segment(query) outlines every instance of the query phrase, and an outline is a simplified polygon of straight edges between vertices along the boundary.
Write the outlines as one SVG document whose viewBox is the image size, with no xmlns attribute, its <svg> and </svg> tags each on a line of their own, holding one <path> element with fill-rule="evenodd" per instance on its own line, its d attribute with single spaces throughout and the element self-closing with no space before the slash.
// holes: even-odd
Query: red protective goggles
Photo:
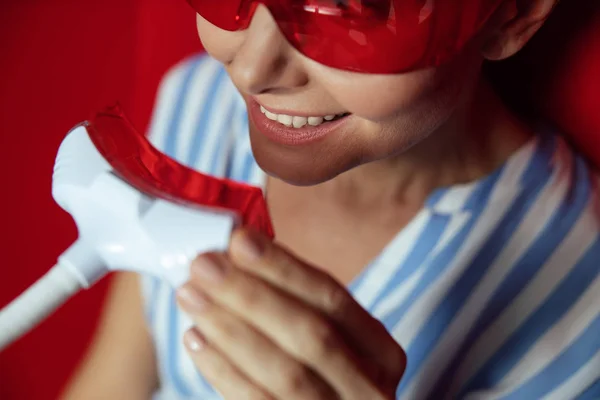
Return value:
<svg viewBox="0 0 600 400">
<path fill-rule="evenodd" d="M 458 54 L 477 33 L 503 0 L 261 0 L 187 0 L 197 13 L 217 27 L 231 31 L 242 30 L 247 28 L 258 5 L 264 4 L 273 16 L 282 32 L 290 43 L 304 55 L 320 63 L 334 68 L 365 73 L 400 73 L 440 65 Z"/>
</svg>

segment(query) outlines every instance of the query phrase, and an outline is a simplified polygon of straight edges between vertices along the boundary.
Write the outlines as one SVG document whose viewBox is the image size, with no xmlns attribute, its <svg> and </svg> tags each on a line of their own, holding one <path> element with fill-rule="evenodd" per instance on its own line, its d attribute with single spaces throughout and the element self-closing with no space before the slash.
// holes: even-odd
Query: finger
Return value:
<svg viewBox="0 0 600 400">
<path fill-rule="evenodd" d="M 184 339 L 185 345 L 196 367 L 204 377 L 225 400 L 276 400 L 276 399 L 255 385 L 217 350 L 205 341 L 203 337 L 194 329 L 185 332 Z"/>
<path fill-rule="evenodd" d="M 334 326 L 320 312 L 260 279 L 233 266 L 225 255 L 212 253 L 197 258 L 192 267 L 190 282 L 199 288 L 210 300 L 235 314 L 266 336 L 287 353 L 312 369 L 326 381 L 343 399 L 366 398 L 377 399 L 371 396 L 377 391 L 373 383 L 359 365 L 356 358 Z M 221 271 L 219 280 L 211 279 L 216 270 Z"/>
<path fill-rule="evenodd" d="M 300 260 L 282 248 L 256 233 L 248 230 L 237 230 L 232 237 L 230 256 L 233 262 L 240 268 L 267 281 L 319 310 L 327 315 L 339 326 L 351 345 L 363 355 L 385 370 L 392 379 L 401 377 L 406 364 L 406 356 L 404 352 L 382 324 L 374 318 L 355 301 L 345 288 L 324 272 Z"/>
<path fill-rule="evenodd" d="M 335 400 L 337 396 L 331 387 L 321 379 L 309 368 L 302 364 L 282 350 L 264 335 L 235 315 L 208 300 L 195 290 L 192 285 L 188 284 L 178 291 L 178 300 L 183 309 L 189 313 L 202 336 L 239 370 L 258 386 L 276 398 L 299 400 Z"/>
</svg>

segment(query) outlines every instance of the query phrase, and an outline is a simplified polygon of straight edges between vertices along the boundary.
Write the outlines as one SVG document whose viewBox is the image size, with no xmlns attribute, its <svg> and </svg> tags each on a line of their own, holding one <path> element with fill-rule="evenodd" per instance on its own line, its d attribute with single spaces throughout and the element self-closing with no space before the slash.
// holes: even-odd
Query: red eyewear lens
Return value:
<svg viewBox="0 0 600 400">
<path fill-rule="evenodd" d="M 214 25 L 222 29 L 233 31 L 247 29 L 258 3 L 265 5 L 276 20 L 281 31 L 292 45 L 306 56 L 320 63 L 335 68 L 364 73 L 400 73 L 439 65 L 456 56 L 478 32 L 503 0 L 273 0 L 187 0 L 197 13 Z"/>
</svg>

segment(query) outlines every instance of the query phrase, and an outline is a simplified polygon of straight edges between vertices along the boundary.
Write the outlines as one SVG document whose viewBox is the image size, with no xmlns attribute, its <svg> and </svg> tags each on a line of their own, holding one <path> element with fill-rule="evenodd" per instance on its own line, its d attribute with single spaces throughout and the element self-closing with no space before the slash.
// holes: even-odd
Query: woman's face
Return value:
<svg viewBox="0 0 600 400">
<path fill-rule="evenodd" d="M 266 7 L 259 6 L 248 29 L 236 32 L 221 30 L 198 15 L 197 21 L 198 33 L 207 52 L 224 64 L 232 80 L 245 99 L 250 115 L 250 135 L 253 151 L 258 164 L 269 174 L 296 185 L 311 185 L 323 182 L 359 165 L 396 156 L 406 151 L 447 122 L 469 93 L 478 79 L 481 59 L 477 51 L 467 50 L 452 62 L 441 67 L 394 75 L 380 75 L 356 73 L 330 68 L 309 59 L 294 49 L 284 38 Z M 327 122 L 322 117 L 335 115 L 344 117 Z M 285 126 L 290 124 L 305 125 L 299 128 Z"/>
</svg>

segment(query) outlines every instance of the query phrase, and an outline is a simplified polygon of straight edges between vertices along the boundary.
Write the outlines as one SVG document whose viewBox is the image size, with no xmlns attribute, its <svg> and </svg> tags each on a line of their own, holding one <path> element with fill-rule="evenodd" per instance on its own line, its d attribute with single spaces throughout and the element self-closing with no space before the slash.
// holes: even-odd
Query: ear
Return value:
<svg viewBox="0 0 600 400">
<path fill-rule="evenodd" d="M 489 60 L 501 60 L 512 56 L 522 49 L 533 36 L 538 31 L 549 16 L 559 0 L 507 0 L 500 8 L 495 19 L 498 23 L 496 28 L 492 30 L 488 38 L 483 45 L 482 52 L 483 57 Z"/>
</svg>

